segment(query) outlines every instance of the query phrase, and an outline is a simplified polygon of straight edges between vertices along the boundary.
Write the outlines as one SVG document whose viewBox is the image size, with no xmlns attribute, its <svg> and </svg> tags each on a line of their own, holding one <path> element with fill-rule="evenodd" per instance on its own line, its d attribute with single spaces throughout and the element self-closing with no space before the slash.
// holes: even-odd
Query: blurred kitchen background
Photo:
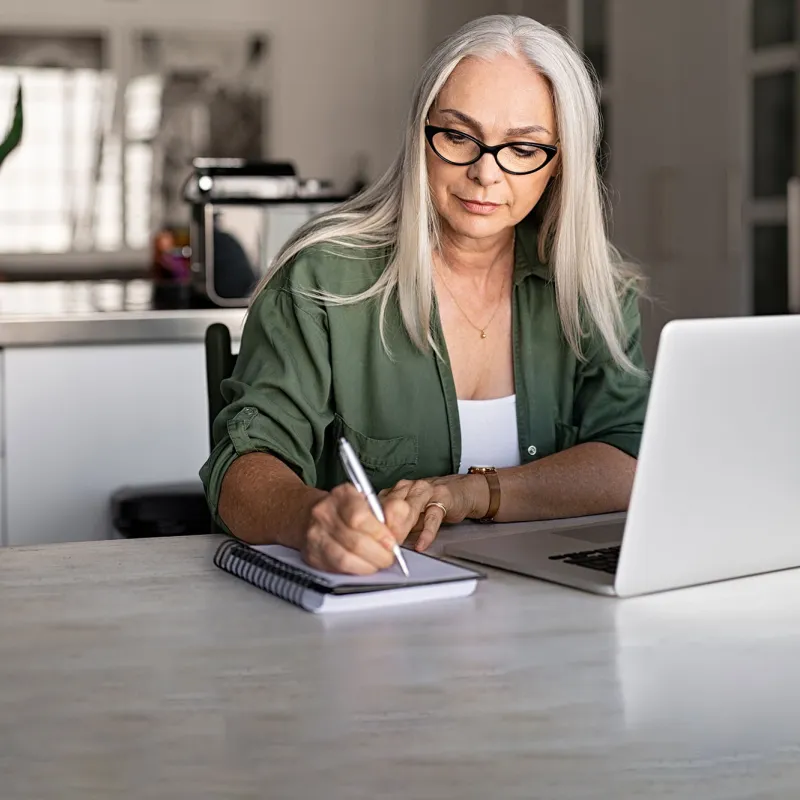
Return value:
<svg viewBox="0 0 800 800">
<path fill-rule="evenodd" d="M 119 501 L 168 486 L 192 486 L 209 448 L 203 337 L 209 323 L 222 321 L 238 334 L 249 292 L 279 246 L 298 224 L 380 176 L 399 146 L 414 77 L 434 44 L 469 19 L 489 13 L 523 13 L 567 32 L 587 55 L 602 81 L 604 140 L 599 156 L 608 186 L 612 239 L 651 279 L 644 311 L 646 353 L 652 364 L 660 329 L 668 318 L 800 312 L 800 176 L 797 117 L 800 112 L 800 0 L 230 0 L 29 0 L 4 6 L 0 31 L 0 137 L 11 119 L 18 83 L 23 87 L 25 128 L 21 145 L 0 168 L 0 545 L 117 536 Z"/>
</svg>

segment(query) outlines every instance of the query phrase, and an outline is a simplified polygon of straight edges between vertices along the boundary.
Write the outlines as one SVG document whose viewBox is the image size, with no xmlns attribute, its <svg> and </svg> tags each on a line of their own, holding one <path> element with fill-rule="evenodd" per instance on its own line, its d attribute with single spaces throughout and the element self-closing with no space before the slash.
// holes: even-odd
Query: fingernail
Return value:
<svg viewBox="0 0 800 800">
<path fill-rule="evenodd" d="M 396 544 L 396 541 L 392 538 L 387 537 L 381 540 L 380 540 L 382 545 L 389 551 L 393 551 Z"/>
</svg>

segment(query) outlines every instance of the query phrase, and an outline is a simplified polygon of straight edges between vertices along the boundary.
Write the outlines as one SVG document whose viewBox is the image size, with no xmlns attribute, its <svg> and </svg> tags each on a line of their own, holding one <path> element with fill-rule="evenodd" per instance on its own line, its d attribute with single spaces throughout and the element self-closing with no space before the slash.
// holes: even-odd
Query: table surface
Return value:
<svg viewBox="0 0 800 800">
<path fill-rule="evenodd" d="M 800 701 L 794 698 L 800 668 L 800 580 L 794 571 L 620 601 L 493 570 L 471 598 L 331 617 L 310 615 L 217 570 L 210 562 L 219 537 L 200 536 L 168 539 L 90 542 L 0 550 L 0 796 L 5 800 L 144 798 L 301 798 L 482 798 L 737 798 L 796 797 L 800 786 Z M 486 527 L 447 535 L 486 535 Z"/>
</svg>

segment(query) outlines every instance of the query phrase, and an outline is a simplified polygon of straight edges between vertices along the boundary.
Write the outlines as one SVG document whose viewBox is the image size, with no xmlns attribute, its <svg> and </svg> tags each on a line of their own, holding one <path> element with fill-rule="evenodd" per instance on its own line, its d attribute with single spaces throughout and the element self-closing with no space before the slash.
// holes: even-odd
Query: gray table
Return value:
<svg viewBox="0 0 800 800">
<path fill-rule="evenodd" d="M 0 795 L 1 799 L 200 798 L 482 798 L 795 798 L 800 790 L 800 700 L 795 698 L 800 669 L 800 579 L 791 572 L 621 602 L 494 571 L 472 598 L 327 619 L 305 613 L 216 570 L 210 563 L 218 538 L 202 537 L 70 544 L 0 550 Z"/>
</svg>

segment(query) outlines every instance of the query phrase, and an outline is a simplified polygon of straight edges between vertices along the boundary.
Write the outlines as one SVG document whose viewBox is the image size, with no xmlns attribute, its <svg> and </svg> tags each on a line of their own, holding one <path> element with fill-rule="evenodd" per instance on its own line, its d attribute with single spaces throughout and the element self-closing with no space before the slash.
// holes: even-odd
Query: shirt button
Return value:
<svg viewBox="0 0 800 800">
<path fill-rule="evenodd" d="M 532 456 L 536 455 L 537 451 L 537 450 L 536 446 L 532 445 L 530 445 L 527 450 L 528 454 Z"/>
</svg>

